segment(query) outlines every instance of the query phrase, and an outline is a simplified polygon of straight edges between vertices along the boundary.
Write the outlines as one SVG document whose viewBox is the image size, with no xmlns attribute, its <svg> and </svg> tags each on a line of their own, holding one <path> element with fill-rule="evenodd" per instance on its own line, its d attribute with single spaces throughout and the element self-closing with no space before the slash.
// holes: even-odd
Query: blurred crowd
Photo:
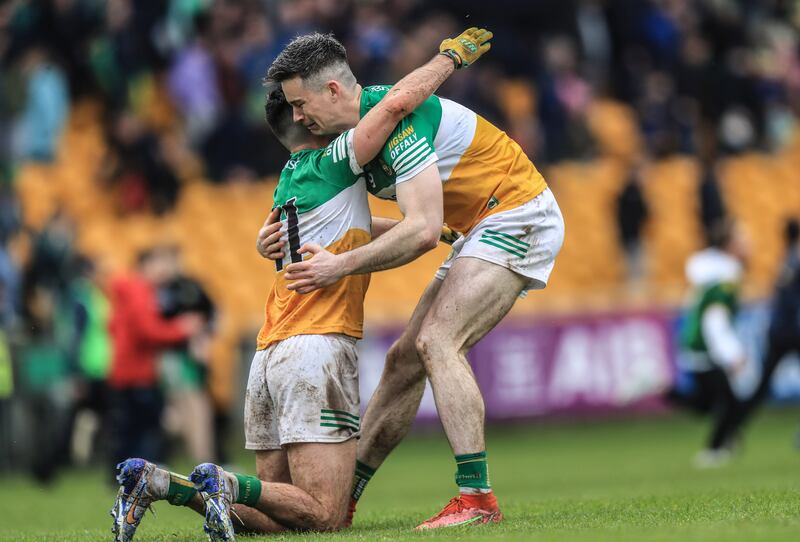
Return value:
<svg viewBox="0 0 800 542">
<path fill-rule="evenodd" d="M 35 238 L 29 264 L 19 275 L 8 265 L 0 289 L 3 310 L 0 335 L 0 471 L 13 466 L 27 468 L 39 481 L 51 481 L 61 466 L 105 463 L 110 474 L 115 463 L 133 455 L 145 455 L 164 460 L 177 450 L 196 459 L 225 457 L 223 442 L 226 432 L 228 412 L 216 412 L 207 386 L 208 348 L 214 329 L 215 306 L 200 284 L 183 273 L 179 249 L 164 245 L 140 252 L 135 269 L 109 276 L 73 248 L 73 224 L 58 212 Z M 17 288 L 18 296 L 8 294 Z"/>
<path fill-rule="evenodd" d="M 0 467 L 8 461 L 9 401 L 15 386 L 23 386 L 32 406 L 25 414 L 40 424 L 49 444 L 29 443 L 28 448 L 46 455 L 31 461 L 43 479 L 52 458 L 80 456 L 76 433 L 105 431 L 113 409 L 151 408 L 161 416 L 161 394 L 113 405 L 113 366 L 117 359 L 112 322 L 115 313 L 113 281 L 98 280 L 94 263 L 73 251 L 71 223 L 58 212 L 41 232 L 24 232 L 14 189 L 15 173 L 23 163 L 67 160 L 69 150 L 58 146 L 72 106 L 87 102 L 100 105 L 106 154 L 97 169 L 97 181 L 113 195 L 119 213 L 167 213 L 175 205 L 187 176 L 220 182 L 256 181 L 278 172 L 287 157 L 264 123 L 262 79 L 271 61 L 293 36 L 312 31 L 333 32 L 347 47 L 350 63 L 362 84 L 392 83 L 430 57 L 441 39 L 472 25 L 486 26 L 496 33 L 491 54 L 442 88 L 441 93 L 465 104 L 505 129 L 540 166 L 561 161 L 593 159 L 599 151 L 589 121 L 592 108 L 603 99 L 625 103 L 634 112 L 645 151 L 631 166 L 630 178 L 618 198 L 619 235 L 633 281 L 642 274 L 640 234 L 649 213 L 642 196 L 642 171 L 650 161 L 680 152 L 698 155 L 705 169 L 700 191 L 702 221 L 709 228 L 726 213 L 716 180 L 715 162 L 723 155 L 751 150 L 778 150 L 789 141 L 800 109 L 800 3 L 789 0 L 493 0 L 0 0 Z M 210 306 L 176 309 L 168 302 L 175 281 L 185 280 L 173 250 L 141 255 L 139 274 L 154 288 L 159 326 L 184 325 L 188 328 L 157 345 L 151 355 L 168 361 L 146 386 L 158 391 L 172 377 L 172 391 L 188 388 L 200 394 L 189 401 L 205 401 L 202 343 L 213 328 Z M 32 252 L 23 268 L 11 256 L 10 241 L 18 235 L 30 236 Z M 202 314 L 202 323 L 175 323 L 187 312 Z M 23 378 L 11 378 L 12 355 L 25 369 Z M 153 257 L 165 268 L 148 277 Z M 191 444 L 206 455 L 210 440 Z M 88 409 L 96 413 L 93 423 L 79 413 Z"/>
<path fill-rule="evenodd" d="M 187 156 L 197 157 L 205 177 L 218 182 L 233 178 L 259 178 L 278 171 L 285 155 L 270 138 L 263 123 L 263 76 L 272 59 L 293 36 L 312 31 L 333 32 L 347 46 L 350 61 L 362 84 L 391 83 L 429 58 L 441 39 L 475 23 L 495 30 L 493 54 L 441 91 L 509 130 L 538 164 L 591 157 L 595 150 L 586 118 L 595 101 L 609 97 L 632 105 L 650 156 L 658 157 L 673 153 L 708 154 L 718 140 L 721 153 L 782 146 L 792 129 L 800 97 L 800 60 L 798 56 L 799 6 L 792 0 L 546 0 L 531 2 L 380 0 L 4 0 L 0 9 L 2 69 L 2 121 L 4 138 L 0 155 L 7 169 L 16 159 L 53 160 L 70 104 L 89 97 L 103 102 L 109 155 L 101 177 L 119 187 L 125 204 L 133 209 L 148 205 L 161 212 L 174 203 Z"/>
</svg>

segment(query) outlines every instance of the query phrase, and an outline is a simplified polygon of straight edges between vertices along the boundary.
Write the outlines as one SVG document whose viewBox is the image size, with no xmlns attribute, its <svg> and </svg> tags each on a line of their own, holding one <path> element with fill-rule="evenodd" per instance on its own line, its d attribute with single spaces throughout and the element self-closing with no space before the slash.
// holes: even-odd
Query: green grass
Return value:
<svg viewBox="0 0 800 542">
<path fill-rule="evenodd" d="M 340 533 L 272 536 L 277 540 L 462 540 L 489 539 L 557 541 L 762 541 L 800 540 L 800 454 L 792 445 L 800 414 L 796 408 L 769 412 L 754 421 L 742 454 L 728 468 L 702 472 L 691 468 L 691 458 L 707 432 L 706 422 L 682 417 L 557 425 L 520 426 L 491 431 L 488 440 L 492 480 L 507 519 L 504 524 L 422 534 L 410 530 L 416 523 L 438 510 L 453 494 L 453 462 L 448 446 L 439 433 L 409 438 L 372 480 L 359 507 L 354 528 Z M 0 541 L 110 541 L 108 509 L 114 496 L 96 471 L 65 473 L 54 487 L 42 489 L 21 478 L 5 479 L 0 497 Z M 160 503 L 155 517 L 148 515 L 137 533 L 137 541 L 203 541 L 201 516 Z"/>
</svg>

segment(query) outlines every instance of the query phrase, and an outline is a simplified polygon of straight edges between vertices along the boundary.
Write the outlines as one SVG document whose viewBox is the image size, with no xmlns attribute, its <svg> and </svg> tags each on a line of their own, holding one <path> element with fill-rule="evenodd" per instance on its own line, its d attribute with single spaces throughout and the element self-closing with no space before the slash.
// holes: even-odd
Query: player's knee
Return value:
<svg viewBox="0 0 800 542">
<path fill-rule="evenodd" d="M 344 521 L 344 517 L 340 510 L 336 509 L 333 507 L 325 507 L 320 515 L 315 521 L 314 530 L 324 532 L 337 530 L 341 528 Z"/>
<path fill-rule="evenodd" d="M 387 353 L 385 367 L 384 371 L 386 375 L 391 377 L 396 380 L 409 381 L 409 382 L 425 378 L 425 370 L 418 356 L 414 341 L 403 338 L 394 343 Z"/>
<path fill-rule="evenodd" d="M 272 474 L 267 466 L 256 464 L 256 475 L 259 480 L 270 480 Z"/>
<path fill-rule="evenodd" d="M 437 336 L 435 330 L 427 329 L 420 333 L 416 339 L 415 346 L 417 354 L 428 376 L 436 369 L 443 357 L 444 348 L 442 336 Z"/>
</svg>

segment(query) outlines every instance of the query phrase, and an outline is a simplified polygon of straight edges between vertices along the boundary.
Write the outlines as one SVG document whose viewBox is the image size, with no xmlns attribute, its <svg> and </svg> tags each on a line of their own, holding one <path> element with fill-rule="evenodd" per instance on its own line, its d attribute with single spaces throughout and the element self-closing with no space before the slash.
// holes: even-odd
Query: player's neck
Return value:
<svg viewBox="0 0 800 542">
<path fill-rule="evenodd" d="M 361 105 L 361 98 L 363 89 L 360 84 L 356 84 L 356 87 L 352 99 L 347 102 L 344 113 L 345 113 L 344 117 L 346 126 L 341 127 L 345 130 L 356 127 L 361 117 L 360 115 Z"/>
<path fill-rule="evenodd" d="M 329 136 L 318 136 L 314 135 L 301 143 L 293 146 L 289 149 L 292 154 L 306 150 L 313 150 L 326 147 L 330 142 L 332 138 Z"/>
</svg>

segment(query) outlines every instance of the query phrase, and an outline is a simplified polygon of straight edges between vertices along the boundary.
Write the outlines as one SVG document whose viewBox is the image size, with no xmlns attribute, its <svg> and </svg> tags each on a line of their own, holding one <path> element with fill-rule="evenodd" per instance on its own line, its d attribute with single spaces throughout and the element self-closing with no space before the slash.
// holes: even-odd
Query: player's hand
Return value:
<svg viewBox="0 0 800 542">
<path fill-rule="evenodd" d="M 285 255 L 282 249 L 286 242 L 281 239 L 281 230 L 282 224 L 280 221 L 280 208 L 275 208 L 266 219 L 258 234 L 256 246 L 257 250 L 262 257 L 273 260 L 281 260 Z"/>
<path fill-rule="evenodd" d="M 440 53 L 449 57 L 454 61 L 456 69 L 464 68 L 472 64 L 485 53 L 490 50 L 491 46 L 489 42 L 493 37 L 493 33 L 485 29 L 473 27 L 466 30 L 460 35 L 455 38 L 451 38 L 443 40 L 440 45 Z"/>
<path fill-rule="evenodd" d="M 307 243 L 298 250 L 298 254 L 302 255 L 308 253 L 313 255 L 310 259 L 300 262 L 290 264 L 286 269 L 287 289 L 303 294 L 309 293 L 315 290 L 329 286 L 340 280 L 344 276 L 341 272 L 342 267 L 337 256 L 316 244 Z"/>
<path fill-rule="evenodd" d="M 461 237 L 460 233 L 452 229 L 446 224 L 444 224 L 441 231 L 440 237 L 440 241 L 445 243 L 451 245 Z"/>
</svg>

